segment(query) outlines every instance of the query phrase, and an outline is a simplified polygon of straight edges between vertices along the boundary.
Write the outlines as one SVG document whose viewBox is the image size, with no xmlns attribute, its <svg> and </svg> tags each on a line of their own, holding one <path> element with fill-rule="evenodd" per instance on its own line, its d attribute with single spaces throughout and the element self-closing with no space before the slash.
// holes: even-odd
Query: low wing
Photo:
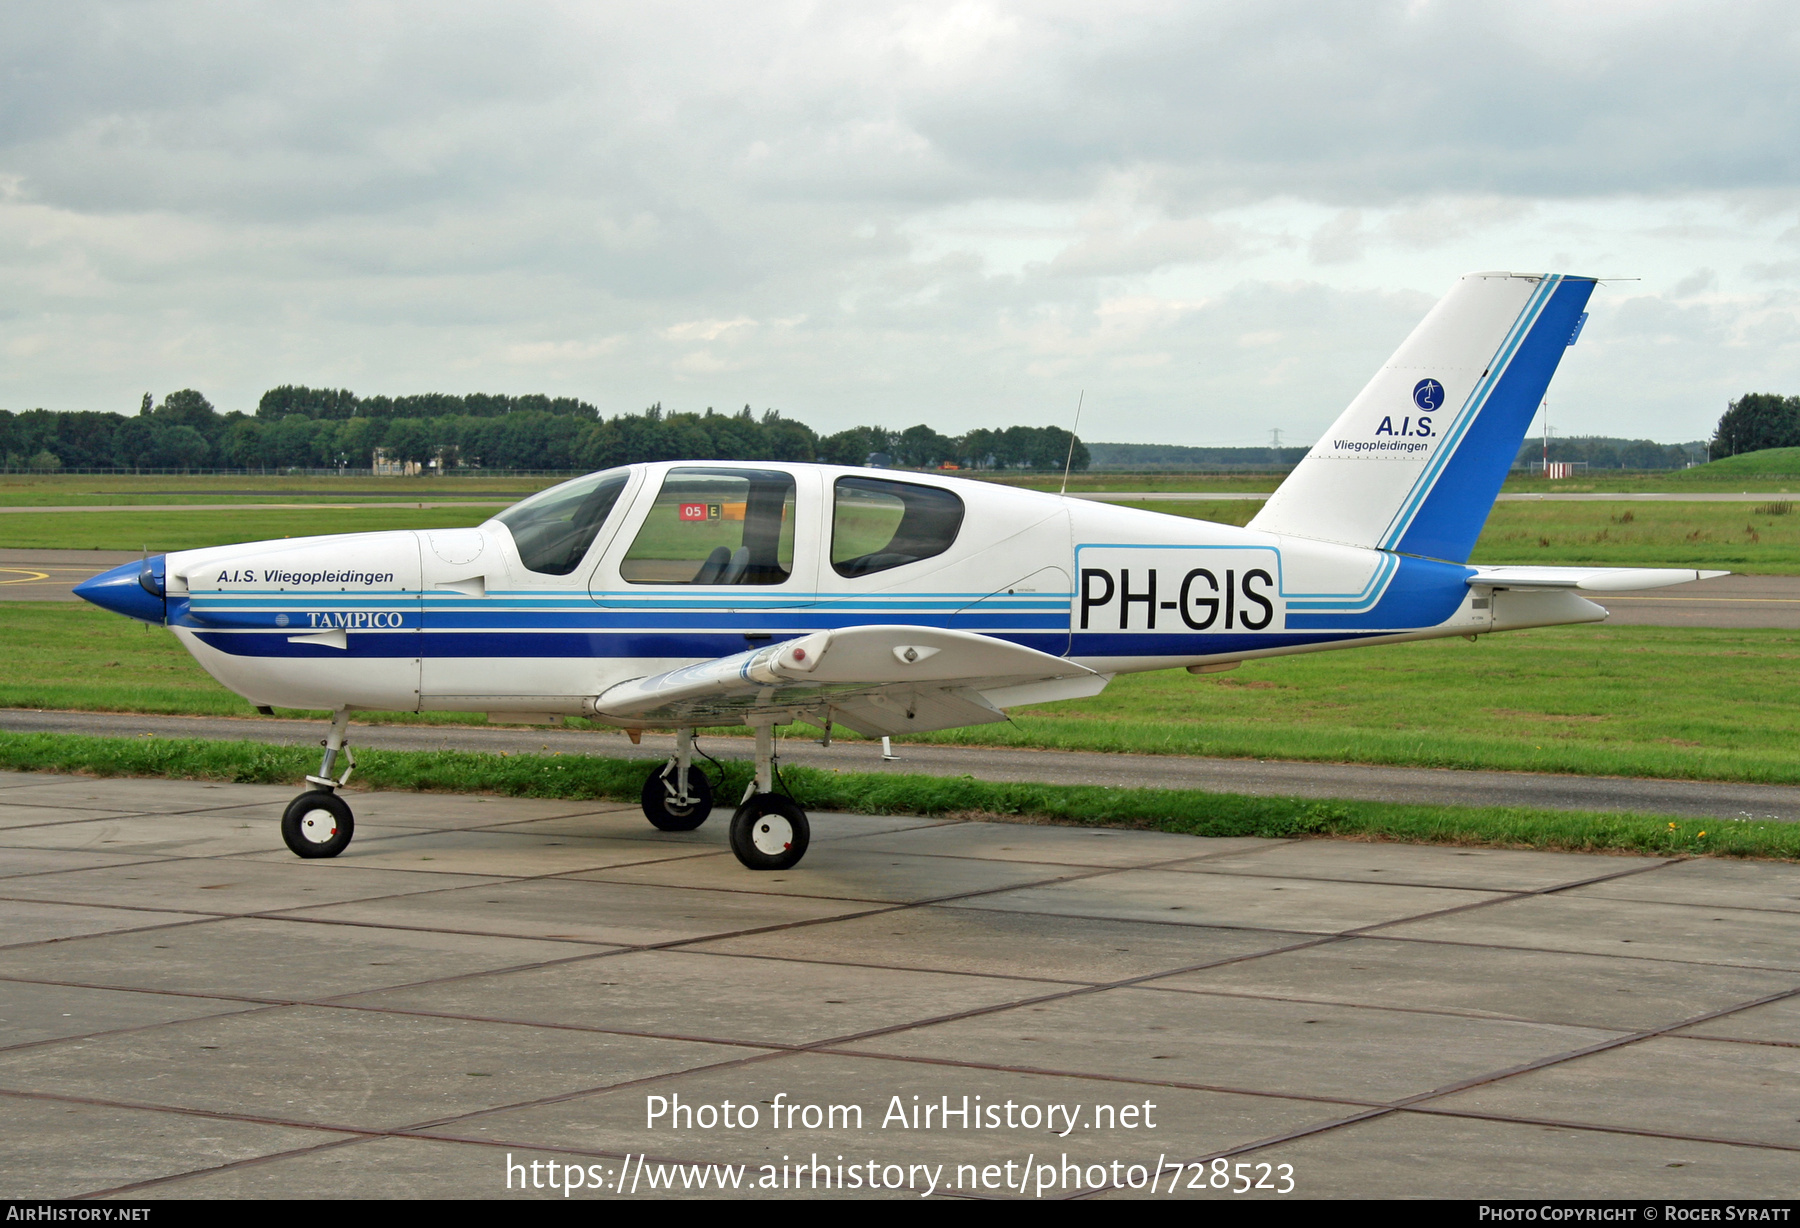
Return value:
<svg viewBox="0 0 1800 1228">
<path fill-rule="evenodd" d="M 1476 573 L 1465 581 L 1471 587 L 1494 587 L 1523 590 L 1569 589 L 1590 592 L 1619 592 L 1656 588 L 1724 576 L 1730 572 L 1682 569 L 1601 568 L 1584 567 L 1493 566 L 1476 568 Z"/>
<path fill-rule="evenodd" d="M 589 703 L 593 715 L 613 721 L 694 724 L 735 724 L 761 712 L 821 721 L 828 719 L 870 737 L 915 732 L 1004 720 L 1003 705 L 1096 695 L 1112 678 L 1067 660 L 989 636 L 948 629 L 877 625 L 832 630 L 618 684 Z"/>
</svg>

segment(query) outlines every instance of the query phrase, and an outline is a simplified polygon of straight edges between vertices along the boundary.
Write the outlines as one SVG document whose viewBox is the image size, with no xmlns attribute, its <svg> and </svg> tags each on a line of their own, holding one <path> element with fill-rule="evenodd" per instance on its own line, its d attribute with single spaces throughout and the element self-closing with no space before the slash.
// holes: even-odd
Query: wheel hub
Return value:
<svg viewBox="0 0 1800 1228">
<path fill-rule="evenodd" d="M 324 844 L 330 842 L 337 835 L 337 818 L 330 811 L 320 808 L 315 808 L 307 812 L 302 818 L 300 824 L 300 831 L 307 840 L 316 844 Z"/>
<path fill-rule="evenodd" d="M 787 819 L 779 815 L 766 815 L 756 820 L 752 832 L 752 842 L 758 851 L 766 855 L 777 855 L 787 851 L 791 847 L 793 832 L 792 826 Z"/>
</svg>

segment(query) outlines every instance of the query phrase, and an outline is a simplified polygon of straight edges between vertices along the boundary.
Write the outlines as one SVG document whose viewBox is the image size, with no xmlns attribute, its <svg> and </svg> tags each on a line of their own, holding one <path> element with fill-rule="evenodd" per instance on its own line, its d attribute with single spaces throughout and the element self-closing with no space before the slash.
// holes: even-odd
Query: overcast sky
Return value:
<svg viewBox="0 0 1800 1228">
<path fill-rule="evenodd" d="M 1800 392 L 1800 20 L 1791 1 L 1130 3 L 694 4 L 59 3 L 0 7 L 0 407 L 133 411 L 142 392 L 198 387 L 221 408 L 251 411 L 264 388 L 294 382 L 374 392 L 544 392 L 585 397 L 605 410 L 773 407 L 822 429 L 924 421 L 952 435 L 975 426 L 1067 423 L 1084 388 L 1087 439 L 1224 445 L 1313 440 L 1460 272 L 1503 268 L 1626 277 L 1597 290 L 1588 327 L 1550 390 L 1558 431 L 1681 440 L 1708 436 L 1727 400 L 1746 391 Z"/>
</svg>

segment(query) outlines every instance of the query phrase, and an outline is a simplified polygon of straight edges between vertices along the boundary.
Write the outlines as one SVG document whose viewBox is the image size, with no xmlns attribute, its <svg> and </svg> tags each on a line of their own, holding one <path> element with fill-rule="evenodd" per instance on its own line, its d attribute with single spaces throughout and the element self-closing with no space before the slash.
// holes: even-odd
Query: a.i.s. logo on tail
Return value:
<svg viewBox="0 0 1800 1228">
<path fill-rule="evenodd" d="M 1412 390 L 1412 401 L 1418 412 L 1416 416 L 1410 413 L 1400 417 L 1396 427 L 1394 414 L 1385 415 L 1374 431 L 1374 437 L 1384 436 L 1422 440 L 1435 438 L 1436 434 L 1433 415 L 1442 407 L 1445 396 L 1444 386 L 1438 381 L 1430 378 L 1419 380 Z M 1415 447 L 1402 446 L 1389 451 L 1401 454 L 1424 451 L 1429 445 L 1419 445 Z"/>
</svg>

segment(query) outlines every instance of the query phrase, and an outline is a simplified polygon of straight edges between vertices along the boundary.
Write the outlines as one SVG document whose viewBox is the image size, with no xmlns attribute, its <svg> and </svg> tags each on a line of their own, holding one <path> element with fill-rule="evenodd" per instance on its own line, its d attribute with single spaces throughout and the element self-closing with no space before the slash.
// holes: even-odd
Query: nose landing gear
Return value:
<svg viewBox="0 0 1800 1228">
<path fill-rule="evenodd" d="M 745 867 L 755 870 L 781 870 L 791 868 L 801 860 L 809 844 L 810 830 L 806 815 L 792 799 L 775 793 L 755 793 L 742 804 L 734 814 L 730 827 L 730 841 L 733 852 Z"/>
<path fill-rule="evenodd" d="M 298 856 L 309 859 L 335 857 L 350 843 L 354 832 L 354 821 L 350 807 L 332 792 L 316 789 L 303 793 L 290 802 L 282 817 L 281 830 L 285 844 Z"/>
<path fill-rule="evenodd" d="M 346 783 L 354 769 L 355 760 L 346 743 L 349 714 L 347 709 L 335 712 L 318 774 L 305 778 L 312 787 L 294 798 L 284 812 L 281 823 L 282 837 L 291 851 L 302 858 L 313 859 L 335 857 L 347 847 L 354 835 L 354 818 L 350 807 L 335 791 Z M 348 763 L 342 775 L 333 779 L 331 774 L 341 750 Z"/>
<path fill-rule="evenodd" d="M 684 726 L 676 731 L 676 753 L 663 768 L 646 779 L 640 797 L 643 812 L 652 825 L 662 831 L 688 831 L 700 827 L 710 814 L 714 800 L 711 782 L 693 762 L 693 728 Z"/>
</svg>

